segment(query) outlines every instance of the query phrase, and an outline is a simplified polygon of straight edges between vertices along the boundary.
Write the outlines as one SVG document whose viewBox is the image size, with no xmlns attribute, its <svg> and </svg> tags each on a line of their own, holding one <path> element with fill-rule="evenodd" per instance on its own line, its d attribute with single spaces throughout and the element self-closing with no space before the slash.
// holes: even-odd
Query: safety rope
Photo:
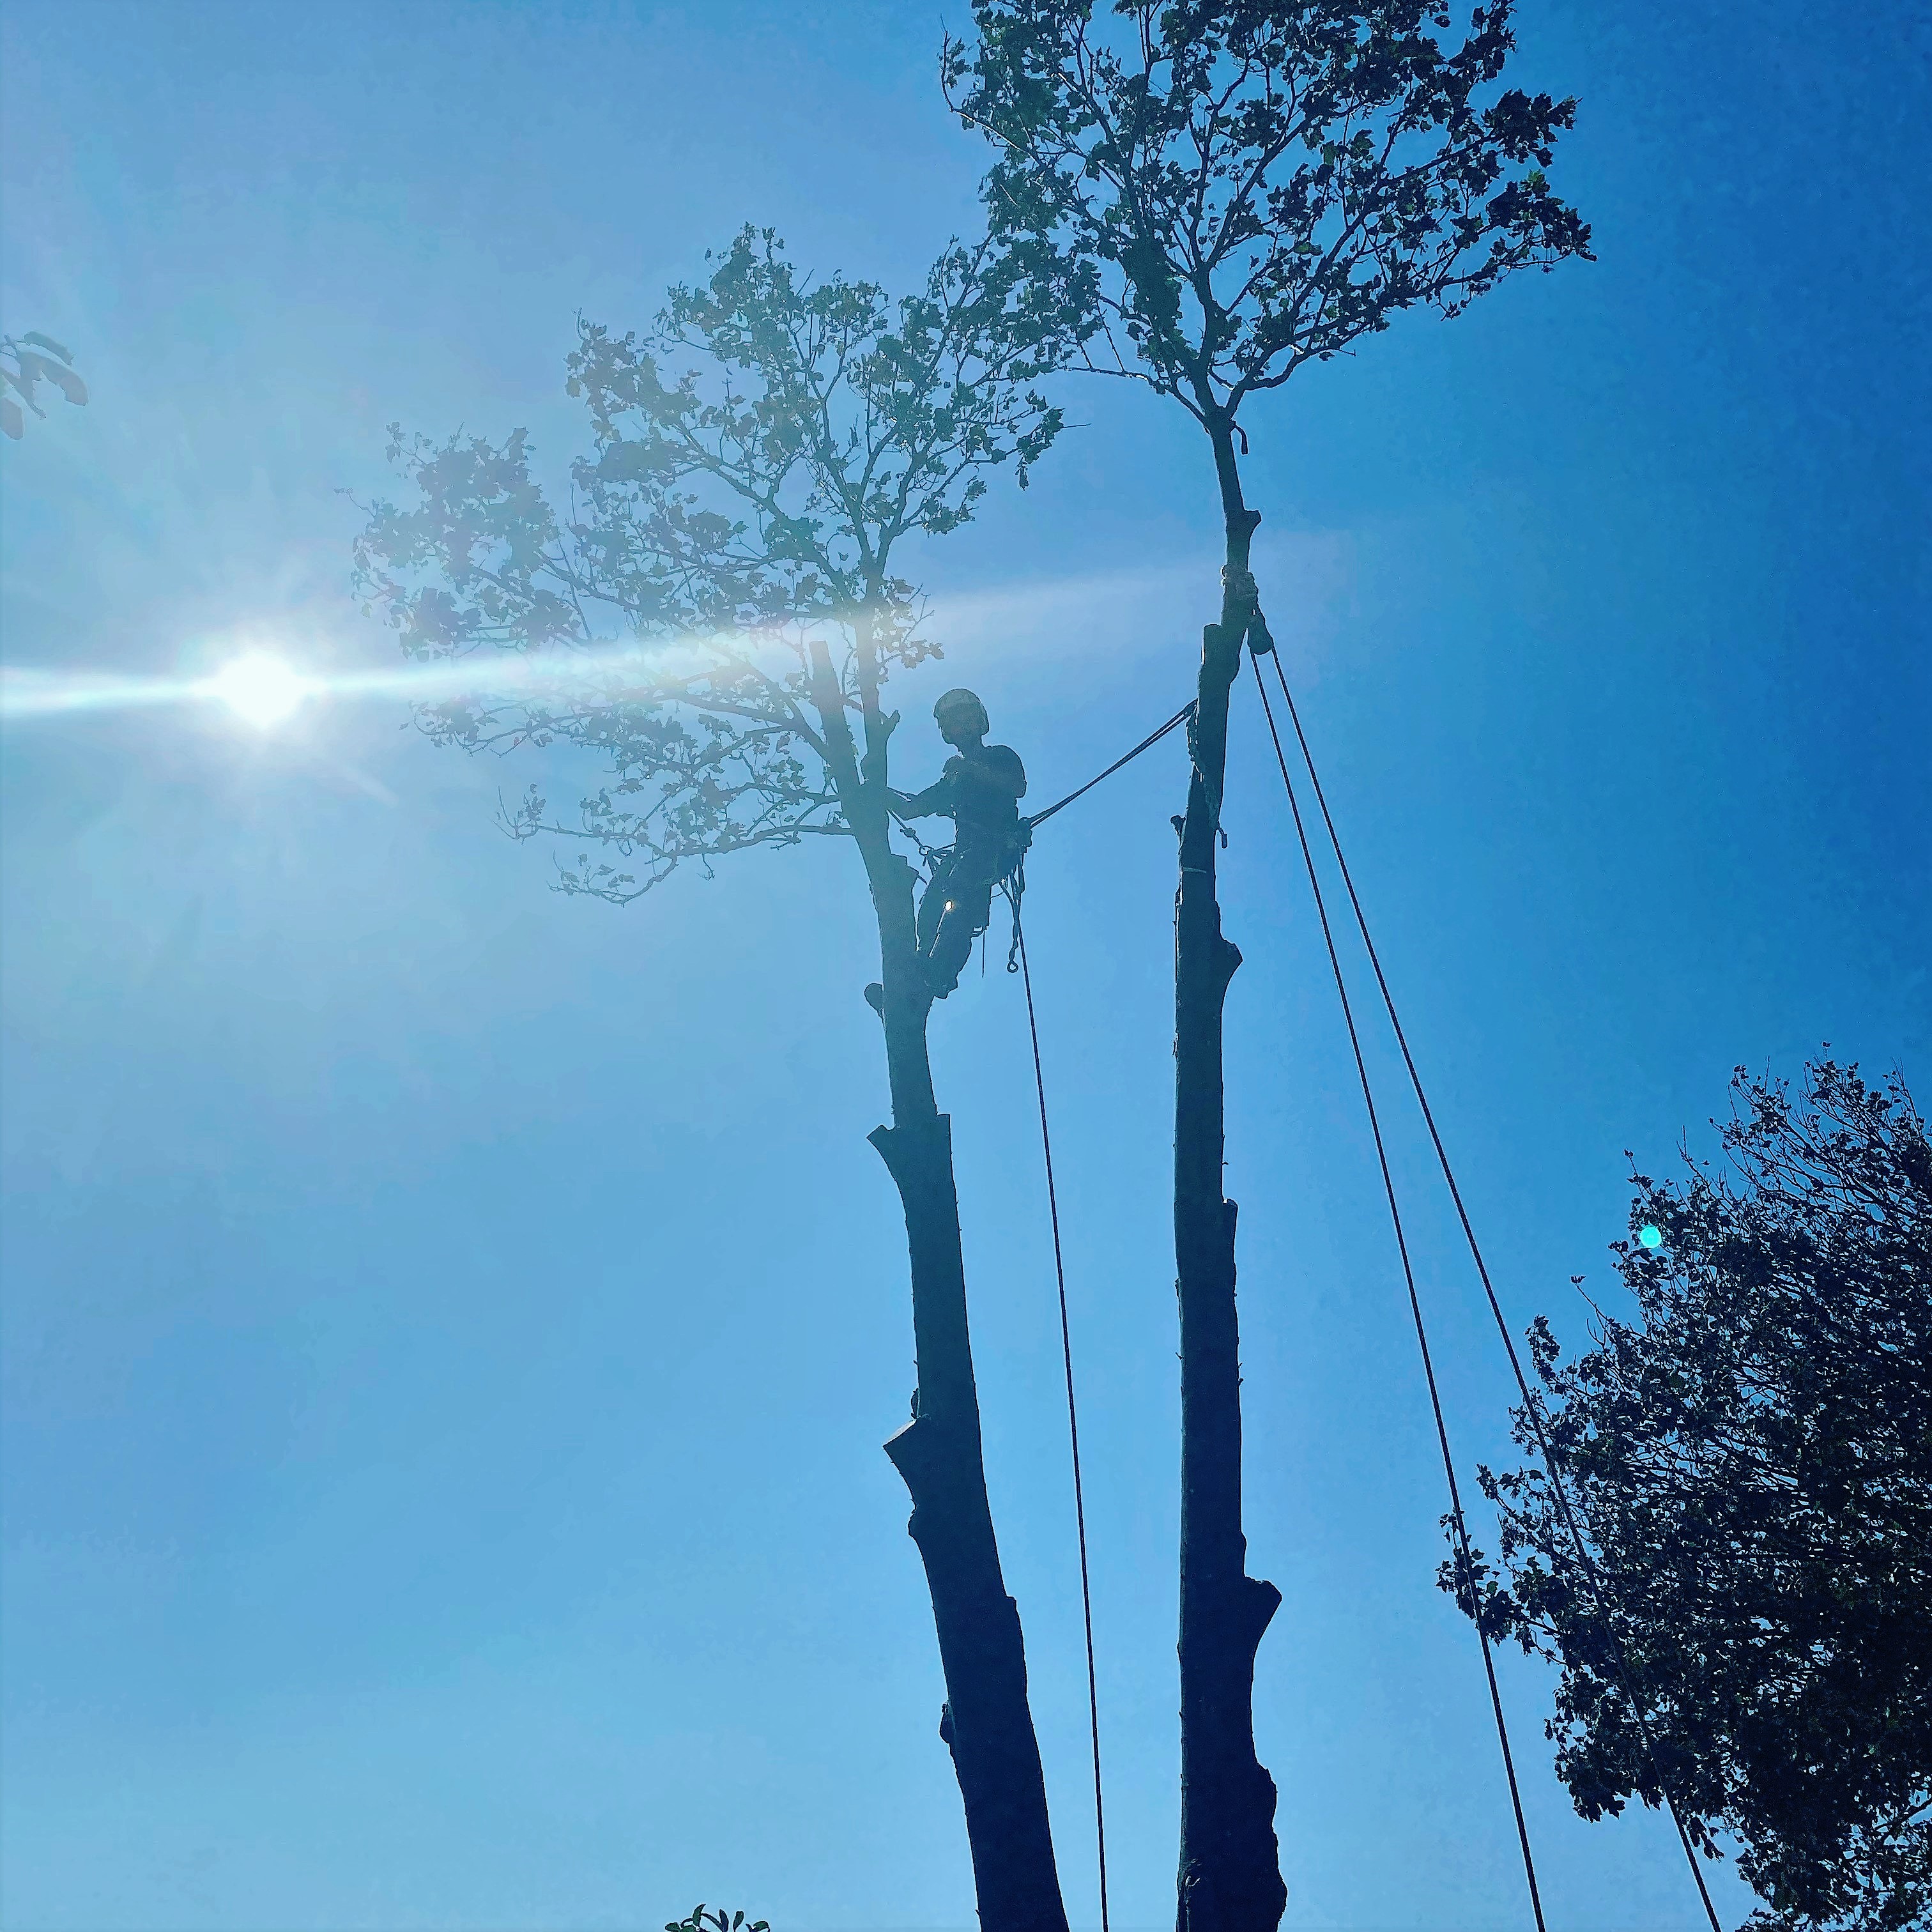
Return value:
<svg viewBox="0 0 1932 1932">
<path fill-rule="evenodd" d="M 1101 1932 L 1111 1931 L 1096 1676 L 1083 1481 L 1063 1250 L 1036 1016 L 1024 934 L 1022 908 L 1026 885 L 1024 845 L 1001 886 L 1012 910 L 1012 926 L 1006 968 L 1022 976 L 1032 1053 L 1054 1261 L 1072 1461 L 1088 1689 Z M 1089 781 L 1049 807 L 1022 820 L 1028 845 L 1035 830 L 1160 741 L 1192 716 L 1196 706 L 1190 701 L 1142 740 Z"/>
<path fill-rule="evenodd" d="M 1278 652 L 1274 658 L 1278 682 L 1366 953 L 1440 1166 L 1581 1567 L 1589 1583 L 1598 1618 L 1610 1640 L 1616 1675 L 1634 1717 L 1713 1932 L 1723 1932 L 1693 1840 L 1663 1774 L 1660 1757 L 1643 1698 L 1637 1694 L 1620 1635 L 1607 1612 L 1602 1578 L 1580 1529 L 1546 1426 L 1541 1403 L 1530 1386 L 1492 1282 L 1414 1059 L 1355 888 Z M 1258 664 L 1255 673 L 1272 736 L 1276 730 Z M 1274 740 L 1279 759 L 1282 752 L 1278 736 Z"/>
<path fill-rule="evenodd" d="M 1012 927 L 1006 967 L 1022 976 L 1033 1059 L 1055 1268 L 1072 1461 L 1088 1689 L 1101 1932 L 1111 1930 L 1090 1565 L 1084 1515 L 1084 1490 L 1062 1242 L 1036 1017 L 1021 910 L 1026 886 L 1024 858 L 1033 831 L 1153 746 L 1192 716 L 1196 706 L 1192 701 L 1090 780 L 1043 811 L 1022 820 L 1025 842 L 1001 886 L 1012 910 Z"/>
<path fill-rule="evenodd" d="M 1110 1932 L 1107 1865 L 1095 1655 L 1082 1465 L 1063 1252 L 1040 1048 L 1020 911 L 1022 890 L 1008 891 L 1014 914 L 1013 942 L 1024 993 L 1032 1052 L 1056 1275 L 1071 1450 L 1087 1665 L 1102 1932 Z"/>
<path fill-rule="evenodd" d="M 1576 1551 L 1612 1644 L 1618 1680 L 1629 1702 L 1712 1928 L 1722 1932 L 1690 1834 L 1661 1774 L 1660 1758 L 1642 1699 L 1634 1694 L 1621 1639 L 1606 1612 L 1601 1576 L 1580 1528 L 1546 1429 L 1541 1406 L 1528 1384 L 1450 1162 L 1371 935 L 1278 652 L 1268 651 L 1352 911 L 1410 1079 Z M 1426 1328 L 1372 1088 L 1311 849 L 1257 657 L 1250 656 L 1315 901 L 1358 1071 L 1405 1279 L 1451 1503 L 1450 1518 L 1463 1574 L 1474 1591 L 1474 1562 Z M 1108 1932 L 1108 1903 L 1090 1575 L 1064 1263 L 1040 1052 L 1020 909 L 1025 884 L 1023 852 L 1003 885 L 1014 915 L 1006 970 L 1021 974 L 1028 1008 L 1055 1259 L 1072 1450 L 1087 1658 L 1102 1932 Z M 1478 1616 L 1475 1621 L 1535 1923 L 1546 1932 L 1540 1894 L 1489 1637 Z M 1193 714 L 1191 702 L 1095 777 L 1022 824 L 1030 832 L 1160 741 Z M 908 831 L 926 857 L 930 849 Z"/>
<path fill-rule="evenodd" d="M 1464 1575 L 1474 1579 L 1473 1561 L 1444 1418 L 1408 1246 L 1372 1089 L 1315 863 L 1259 668 L 1250 654 L 1312 890 L 1360 1084 L 1407 1289 L 1451 1504 L 1450 1519 Z M 1546 1932 L 1534 1862 L 1488 1635 L 1478 1616 L 1476 1626 L 1538 1932 Z"/>
<path fill-rule="evenodd" d="M 1196 706 L 1192 700 L 1150 735 L 1090 781 L 1041 812 L 1033 815 L 1024 821 L 1030 830 L 1038 827 L 1147 750 L 1178 727 L 1192 714 Z"/>
</svg>

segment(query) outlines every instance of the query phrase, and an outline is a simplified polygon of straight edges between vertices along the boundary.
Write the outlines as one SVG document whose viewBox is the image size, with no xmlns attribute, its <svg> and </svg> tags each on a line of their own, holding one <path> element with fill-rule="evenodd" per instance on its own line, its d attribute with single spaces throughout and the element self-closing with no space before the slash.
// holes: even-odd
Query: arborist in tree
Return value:
<svg viewBox="0 0 1932 1932">
<path fill-rule="evenodd" d="M 981 701 L 973 692 L 960 687 L 946 692 L 934 706 L 934 716 L 943 739 L 956 748 L 938 781 L 916 795 L 893 793 L 893 809 L 902 819 L 949 816 L 956 827 L 953 845 L 938 855 L 916 916 L 918 944 L 928 983 L 934 998 L 944 998 L 956 988 L 976 939 L 990 924 L 992 892 L 1016 868 L 1030 836 L 1016 808 L 1028 788 L 1025 770 L 1018 754 L 1006 746 L 984 744 L 990 721 Z"/>
</svg>

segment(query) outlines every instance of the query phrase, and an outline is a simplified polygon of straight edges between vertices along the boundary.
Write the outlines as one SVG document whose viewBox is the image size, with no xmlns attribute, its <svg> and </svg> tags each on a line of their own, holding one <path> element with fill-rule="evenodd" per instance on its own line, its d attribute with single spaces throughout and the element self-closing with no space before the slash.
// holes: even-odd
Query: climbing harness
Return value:
<svg viewBox="0 0 1932 1932">
<path fill-rule="evenodd" d="M 1550 1479 L 1553 1492 L 1604 1629 L 1610 1636 L 1615 1672 L 1632 1712 L 1713 1932 L 1722 1931 L 1693 1840 L 1666 1780 L 1645 1700 L 1632 1677 L 1622 1640 L 1606 1611 L 1602 1578 L 1577 1522 L 1561 1464 L 1550 1440 L 1541 1404 L 1528 1382 L 1413 1057 L 1350 872 L 1278 652 L 1273 654 L 1276 680 L 1372 970 L 1429 1135 Z M 1256 680 L 1298 831 L 1301 821 L 1258 661 L 1253 664 Z M 1308 861 L 1311 884 L 1315 878 L 1312 859 Z"/>
</svg>

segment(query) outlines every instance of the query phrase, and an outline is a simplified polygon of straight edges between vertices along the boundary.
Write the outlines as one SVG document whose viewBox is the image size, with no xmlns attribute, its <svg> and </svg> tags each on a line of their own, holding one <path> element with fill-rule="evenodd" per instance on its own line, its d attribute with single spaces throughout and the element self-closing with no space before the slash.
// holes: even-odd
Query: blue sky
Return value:
<svg viewBox="0 0 1932 1932">
<path fill-rule="evenodd" d="M 400 730 L 396 704 L 315 704 L 258 735 L 194 709 L 16 721 L 4 727 L 3 1917 L 38 1932 L 652 1927 L 696 1899 L 743 1904 L 780 1931 L 964 1926 L 972 1919 L 957 1794 L 934 1732 L 942 1691 L 904 1495 L 880 1448 L 910 1384 L 902 1232 L 866 1132 L 881 1117 L 866 904 L 852 855 L 754 854 L 620 912 L 546 891 L 548 864 L 490 816 L 515 771 L 466 764 Z M 1450 326 L 1417 319 L 1300 378 L 1252 421 L 1258 570 L 1438 1110 L 1514 1323 L 1582 1331 L 1570 1276 L 1610 1293 L 1624 1149 L 1666 1162 L 1736 1062 L 1793 1072 L 1821 1040 L 1876 1066 L 1898 1060 L 1925 1098 L 1931 817 L 1923 27 L 1891 0 L 1847 14 L 1693 1 L 1656 9 L 1524 0 L 1522 82 L 1582 97 L 1563 188 L 1594 223 L 1600 262 L 1518 280 Z M 137 7 L 14 0 L 5 14 L 0 313 L 70 344 L 94 391 L 4 451 L 4 659 L 8 666 L 146 674 L 202 668 L 248 644 L 316 669 L 385 662 L 386 639 L 357 611 L 347 546 L 366 496 L 383 487 L 383 425 L 530 430 L 560 470 L 581 437 L 560 379 L 577 314 L 628 326 L 746 219 L 770 222 L 802 261 L 904 284 L 971 218 L 980 152 L 940 112 L 932 82 L 939 14 L 887 5 Z M 1230 1192 L 1240 1202 L 1252 1566 L 1285 1600 L 1257 1690 L 1295 1928 L 1515 1928 L 1528 1923 L 1468 1628 L 1433 1588 L 1440 1473 L 1351 1070 L 1257 718 L 1237 710 L 1225 864 L 1232 934 Z M 1042 832 L 1028 905 L 1063 1192 L 1087 1454 L 1116 1921 L 1172 1919 L 1177 1696 L 1172 1659 L 1176 1402 L 1168 1229 L 1171 742 Z M 909 714 L 963 680 L 984 695 L 1045 800 L 1070 790 L 1186 697 L 1218 562 L 1204 446 L 1124 386 L 1067 392 L 1078 423 L 1024 496 L 997 493 L 976 524 L 917 560 L 957 646 L 904 693 Z M 1022 1604 L 1064 1874 L 1077 1923 L 1093 1924 L 1079 1621 L 1049 1256 L 1022 1012 L 995 956 L 934 1024 L 941 1100 L 956 1118 L 990 1475 L 1010 1586 Z M 1586 1827 L 1573 1817 L 1540 1741 L 1547 1680 L 1520 1660 L 1504 1669 L 1552 1924 L 1691 1927 L 1694 1903 L 1666 1828 L 1652 1816 Z M 1464 1463 L 1502 1454 L 1507 1389 L 1473 1282 L 1389 1084 L 1452 1429 Z"/>
</svg>

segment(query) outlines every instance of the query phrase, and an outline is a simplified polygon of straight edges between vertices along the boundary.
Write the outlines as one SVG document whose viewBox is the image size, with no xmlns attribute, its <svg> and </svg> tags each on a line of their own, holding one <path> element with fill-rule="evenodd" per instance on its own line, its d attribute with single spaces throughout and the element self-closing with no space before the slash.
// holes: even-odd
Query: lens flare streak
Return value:
<svg viewBox="0 0 1932 1932">
<path fill-rule="evenodd" d="M 512 702 L 520 698 L 600 698 L 613 703 L 644 694 L 622 688 L 626 674 L 657 680 L 700 676 L 718 667 L 702 636 L 646 644 L 610 644 L 526 655 L 508 651 L 331 673 L 304 667 L 264 646 L 236 640 L 236 656 L 220 668 L 194 674 L 142 677 L 0 665 L 0 721 L 25 721 L 97 712 L 183 706 L 218 706 L 261 728 L 280 722 L 307 701 L 392 698 L 414 704 Z M 1175 564 L 1136 572 L 1010 585 L 986 590 L 936 594 L 926 614 L 944 627 L 950 644 L 1012 650 L 1051 634 L 1065 647 L 1064 617 L 1077 614 L 1102 639 L 1145 615 L 1148 597 L 1184 586 L 1190 570 Z M 718 640 L 742 649 L 749 640 L 721 635 Z"/>
<path fill-rule="evenodd" d="M 308 699 L 398 698 L 418 704 L 466 699 L 488 703 L 541 695 L 592 694 L 622 702 L 625 674 L 646 674 L 652 680 L 697 674 L 716 667 L 696 644 L 687 643 L 550 654 L 451 659 L 331 674 L 308 672 L 266 651 L 244 652 L 211 674 L 135 678 L 0 666 L 0 720 L 27 720 L 88 712 L 215 704 L 260 727 L 280 722 Z"/>
</svg>

